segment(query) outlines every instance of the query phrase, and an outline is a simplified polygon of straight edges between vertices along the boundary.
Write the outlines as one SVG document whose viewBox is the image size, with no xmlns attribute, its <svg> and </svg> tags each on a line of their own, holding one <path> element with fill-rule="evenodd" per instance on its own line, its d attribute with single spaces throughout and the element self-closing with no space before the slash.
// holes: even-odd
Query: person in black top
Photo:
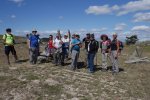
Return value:
<svg viewBox="0 0 150 100">
<path fill-rule="evenodd" d="M 93 73 L 95 68 L 94 64 L 94 60 L 96 53 L 98 49 L 98 43 L 94 38 L 94 34 L 91 34 L 90 37 L 90 43 L 88 45 L 88 50 L 87 48 L 88 52 L 88 68 L 90 73 Z"/>
<path fill-rule="evenodd" d="M 117 34 L 115 32 L 113 35 L 113 40 L 111 42 L 110 48 L 110 52 L 112 64 L 112 68 L 113 74 L 116 73 L 118 73 L 119 72 L 118 61 L 119 47 L 120 49 L 119 44 L 119 42 L 117 38 Z"/>
<path fill-rule="evenodd" d="M 85 56 L 86 54 L 84 61 L 85 62 L 84 65 L 87 66 L 88 66 L 87 58 L 88 56 L 88 45 L 90 42 L 90 33 L 87 33 L 85 38 L 84 38 L 82 42 L 83 42 L 85 47 L 84 48 Z"/>
</svg>

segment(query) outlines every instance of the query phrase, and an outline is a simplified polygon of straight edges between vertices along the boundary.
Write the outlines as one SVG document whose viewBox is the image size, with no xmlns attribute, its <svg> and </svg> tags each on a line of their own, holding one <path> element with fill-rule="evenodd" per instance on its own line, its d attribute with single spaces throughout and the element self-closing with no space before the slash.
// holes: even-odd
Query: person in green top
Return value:
<svg viewBox="0 0 150 100">
<path fill-rule="evenodd" d="M 7 59 L 8 64 L 10 64 L 9 55 L 10 51 L 12 54 L 13 56 L 14 54 L 15 62 L 16 62 L 18 58 L 17 57 L 16 51 L 14 47 L 14 45 L 15 43 L 13 34 L 11 32 L 11 28 L 7 28 L 6 30 L 6 34 L 3 35 L 3 37 L 5 48 L 5 52 Z"/>
</svg>

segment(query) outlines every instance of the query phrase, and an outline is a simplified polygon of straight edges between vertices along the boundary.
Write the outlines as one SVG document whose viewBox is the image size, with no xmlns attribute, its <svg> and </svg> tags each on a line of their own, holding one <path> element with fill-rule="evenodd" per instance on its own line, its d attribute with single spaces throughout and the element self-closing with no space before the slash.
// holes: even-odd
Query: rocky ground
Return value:
<svg viewBox="0 0 150 100">
<path fill-rule="evenodd" d="M 120 57 L 120 70 L 121 72 L 117 75 L 111 75 L 111 71 L 105 72 L 101 72 L 100 69 L 101 62 L 100 59 L 100 53 L 97 54 L 97 59 L 98 63 L 96 72 L 93 74 L 88 73 L 86 68 L 82 68 L 77 71 L 73 72 L 67 69 L 71 61 L 67 61 L 66 66 L 55 66 L 51 63 L 43 63 L 34 65 L 30 65 L 28 59 L 28 50 L 24 40 L 15 46 L 17 51 L 20 62 L 15 64 L 11 55 L 11 67 L 6 64 L 4 52 L 2 42 L 0 45 L 0 100 L 149 100 L 150 96 L 150 64 L 148 63 L 123 64 L 125 60 L 127 60 L 134 50 L 135 46 L 126 46 Z M 150 57 L 150 47 L 146 46 L 144 49 L 143 56 Z M 79 62 L 82 62 L 85 56 L 82 49 L 80 57 Z"/>
</svg>

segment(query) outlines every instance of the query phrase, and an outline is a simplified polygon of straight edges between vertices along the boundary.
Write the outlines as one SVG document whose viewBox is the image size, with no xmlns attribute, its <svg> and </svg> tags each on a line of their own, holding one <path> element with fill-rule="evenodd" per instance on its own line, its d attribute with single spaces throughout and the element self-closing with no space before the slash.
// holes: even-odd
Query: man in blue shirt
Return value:
<svg viewBox="0 0 150 100">
<path fill-rule="evenodd" d="M 28 43 L 29 50 L 30 62 L 32 64 L 36 64 L 38 55 L 39 43 L 39 36 L 35 34 L 38 32 L 35 30 L 34 31 L 33 29 L 32 34 L 29 38 Z"/>
<path fill-rule="evenodd" d="M 71 69 L 74 70 L 77 68 L 77 64 L 79 56 L 80 49 L 82 45 L 80 41 L 79 36 L 77 33 L 75 36 L 75 39 L 72 40 L 71 45 L 72 49 L 72 53 L 71 58 L 72 58 Z"/>
</svg>

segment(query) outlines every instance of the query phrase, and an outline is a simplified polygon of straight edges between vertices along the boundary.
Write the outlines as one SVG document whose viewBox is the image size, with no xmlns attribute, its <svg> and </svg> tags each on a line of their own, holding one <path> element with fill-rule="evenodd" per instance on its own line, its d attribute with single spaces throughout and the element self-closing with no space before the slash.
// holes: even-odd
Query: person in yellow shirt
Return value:
<svg viewBox="0 0 150 100">
<path fill-rule="evenodd" d="M 10 51 L 12 54 L 13 56 L 14 54 L 15 62 L 16 62 L 18 58 L 17 57 L 16 51 L 14 47 L 14 45 L 15 43 L 13 34 L 11 32 L 11 28 L 7 28 L 6 30 L 6 34 L 3 35 L 3 37 L 5 48 L 5 52 L 7 59 L 8 64 L 10 64 L 9 55 Z"/>
</svg>

